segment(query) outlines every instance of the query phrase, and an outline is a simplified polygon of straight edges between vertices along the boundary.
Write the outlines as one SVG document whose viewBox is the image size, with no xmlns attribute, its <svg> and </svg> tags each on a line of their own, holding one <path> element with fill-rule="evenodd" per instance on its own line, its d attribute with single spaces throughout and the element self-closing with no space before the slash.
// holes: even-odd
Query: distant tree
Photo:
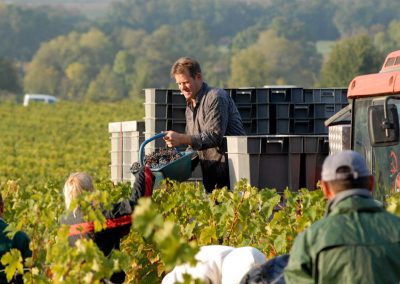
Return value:
<svg viewBox="0 0 400 284">
<path fill-rule="evenodd" d="M 385 56 L 375 47 L 371 38 L 364 34 L 360 34 L 353 37 L 347 38 L 340 41 L 333 47 L 328 59 L 323 65 L 321 72 L 320 86 L 341 87 L 347 87 L 349 83 L 355 76 L 363 74 L 378 72 Z"/>
<path fill-rule="evenodd" d="M 137 30 L 142 29 L 149 33 L 153 32 L 163 25 L 169 25 L 174 26 L 179 25 L 183 22 L 191 21 L 195 20 L 204 23 L 206 30 L 210 31 L 211 40 L 216 41 L 224 37 L 232 37 L 238 32 L 256 24 L 260 18 L 265 17 L 265 7 L 255 2 L 250 5 L 242 1 L 220 0 L 171 0 L 167 1 L 163 0 L 125 0 L 114 2 L 107 19 L 104 24 L 104 28 L 109 29 L 114 26 L 121 27 L 125 27 Z"/>
<path fill-rule="evenodd" d="M 256 42 L 258 38 L 260 33 L 266 29 L 266 27 L 257 24 L 237 33 L 232 40 L 231 50 L 232 54 L 234 54 L 241 50 L 245 49 L 246 48 Z"/>
<path fill-rule="evenodd" d="M 7 97 L 11 95 L 13 93 L 16 98 L 21 89 L 19 82 L 18 75 L 18 74 L 16 69 L 12 62 L 3 58 L 0 58 L 0 97 L 7 96 Z"/>
<path fill-rule="evenodd" d="M 172 65 L 179 57 L 186 56 L 190 56 L 195 58 L 201 62 L 203 66 L 206 62 L 211 61 L 216 50 L 210 42 L 207 31 L 200 23 L 194 21 L 192 22 L 185 22 L 175 26 L 165 25 L 144 37 L 138 47 L 132 47 L 130 54 L 132 55 L 134 64 L 133 71 L 130 77 L 131 88 L 130 97 L 139 97 L 143 88 L 165 88 L 171 86 L 173 82 L 170 77 L 170 69 Z"/>
<path fill-rule="evenodd" d="M 43 44 L 33 59 L 32 63 L 29 67 L 24 80 L 24 87 L 27 92 L 43 92 L 53 94 L 61 98 L 68 99 L 83 99 L 86 95 L 87 89 L 91 81 L 96 79 L 104 66 L 113 64 L 114 46 L 104 33 L 96 29 L 92 29 L 87 32 L 81 34 L 73 32 L 66 36 L 61 36 L 47 43 Z"/>
<path fill-rule="evenodd" d="M 361 31 L 369 31 L 373 26 L 380 25 L 387 26 L 391 21 L 398 18 L 398 12 L 400 8 L 400 1 L 386 0 L 331 0 L 337 7 L 333 20 L 337 27 L 342 37 L 357 35 Z"/>
<path fill-rule="evenodd" d="M 85 96 L 85 99 L 93 101 L 117 101 L 127 97 L 126 95 L 122 78 L 118 77 L 112 70 L 109 65 L 105 65 L 101 70 L 95 80 L 92 80 L 90 83 Z"/>
<path fill-rule="evenodd" d="M 313 45 L 302 42 L 291 41 L 285 38 L 277 36 L 276 32 L 271 29 L 260 34 L 260 36 L 257 42 L 233 56 L 231 60 L 231 71 L 230 86 L 234 87 L 247 86 L 257 86 L 283 84 L 293 84 L 305 87 L 313 86 L 321 61 L 321 57 L 317 53 Z"/>
<path fill-rule="evenodd" d="M 379 32 L 374 35 L 374 43 L 377 48 L 384 54 L 386 54 L 392 51 L 397 50 L 400 48 L 400 21 L 396 20 L 394 20 L 389 24 L 388 28 L 383 31 Z"/>
<path fill-rule="evenodd" d="M 331 1 L 327 0 L 322 1 L 318 0 L 287 0 L 283 1 L 279 0 L 271 0 L 267 11 L 270 18 L 270 20 L 261 20 L 264 21 L 271 22 L 272 19 L 278 34 L 285 37 L 297 40 L 315 41 L 320 40 L 336 40 L 339 36 L 338 31 L 333 21 L 333 16 L 335 13 L 337 8 Z"/>
<path fill-rule="evenodd" d="M 23 61 L 29 61 L 38 49 L 41 43 L 49 40 L 56 36 L 67 33 L 83 24 L 85 21 L 83 17 L 67 11 L 59 11 L 49 7 L 33 9 L 23 8 L 19 6 L 4 4 L 0 2 L 0 56 L 17 59 Z"/>
</svg>

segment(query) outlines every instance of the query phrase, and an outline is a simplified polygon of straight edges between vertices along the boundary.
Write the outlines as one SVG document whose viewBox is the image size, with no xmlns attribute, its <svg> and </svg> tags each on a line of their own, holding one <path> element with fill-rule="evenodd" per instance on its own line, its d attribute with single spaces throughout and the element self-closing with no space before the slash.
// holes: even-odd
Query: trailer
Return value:
<svg viewBox="0 0 400 284">
<path fill-rule="evenodd" d="M 400 170 L 399 157 L 400 153 L 399 136 L 400 83 L 400 50 L 388 54 L 379 73 L 357 76 L 351 81 L 348 87 L 348 93 L 349 107 L 339 115 L 329 121 L 328 126 L 336 123 L 344 117 L 351 117 L 343 125 L 349 125 L 350 133 L 350 148 L 362 154 L 365 158 L 372 174 L 374 175 L 376 184 L 374 194 L 375 198 L 382 201 L 389 195 L 400 190 Z"/>
</svg>

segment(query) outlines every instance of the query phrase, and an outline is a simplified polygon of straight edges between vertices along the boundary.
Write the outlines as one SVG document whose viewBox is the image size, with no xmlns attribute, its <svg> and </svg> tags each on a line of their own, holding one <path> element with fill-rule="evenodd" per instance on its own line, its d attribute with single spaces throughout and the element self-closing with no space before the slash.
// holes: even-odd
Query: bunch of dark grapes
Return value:
<svg viewBox="0 0 400 284">
<path fill-rule="evenodd" d="M 144 164 L 148 166 L 152 169 L 157 169 L 162 167 L 170 163 L 171 162 L 176 160 L 183 156 L 182 155 L 182 154 L 178 152 L 175 148 L 159 148 L 159 149 L 147 155 L 145 155 Z"/>
<path fill-rule="evenodd" d="M 174 148 L 159 148 L 159 149 L 149 154 L 145 155 L 144 161 L 144 165 L 148 166 L 152 169 L 158 169 L 182 157 L 182 154 L 179 152 Z M 131 167 L 130 170 L 133 174 L 137 173 L 141 168 L 140 163 L 138 162 L 134 162 Z"/>
</svg>

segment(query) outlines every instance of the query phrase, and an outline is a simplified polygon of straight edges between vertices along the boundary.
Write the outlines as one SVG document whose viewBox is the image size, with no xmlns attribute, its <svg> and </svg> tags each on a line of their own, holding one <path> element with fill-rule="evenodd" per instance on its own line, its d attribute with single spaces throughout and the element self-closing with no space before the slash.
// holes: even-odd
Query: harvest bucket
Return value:
<svg viewBox="0 0 400 284">
<path fill-rule="evenodd" d="M 165 165 L 155 168 L 151 168 L 151 170 L 156 177 L 157 178 L 161 179 L 165 178 L 169 178 L 178 181 L 183 181 L 187 180 L 191 177 L 192 167 L 192 156 L 195 151 L 182 151 L 178 153 L 183 156 L 173 161 L 172 161 Z M 146 144 L 156 139 L 164 137 L 166 133 L 159 133 L 150 138 L 146 140 L 140 145 L 139 152 L 139 162 L 143 167 L 144 161 L 145 156 L 144 151 Z M 161 173 L 162 177 L 159 177 Z"/>
</svg>

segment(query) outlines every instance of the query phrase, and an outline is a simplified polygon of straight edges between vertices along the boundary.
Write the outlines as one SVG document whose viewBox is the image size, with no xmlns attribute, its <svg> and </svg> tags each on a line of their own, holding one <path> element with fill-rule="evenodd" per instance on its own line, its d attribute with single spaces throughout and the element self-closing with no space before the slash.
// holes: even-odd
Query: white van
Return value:
<svg viewBox="0 0 400 284">
<path fill-rule="evenodd" d="M 52 104 L 57 102 L 59 100 L 55 97 L 50 95 L 40 94 L 25 94 L 23 104 L 24 106 L 28 106 L 30 102 L 39 102 L 48 104 Z"/>
</svg>

